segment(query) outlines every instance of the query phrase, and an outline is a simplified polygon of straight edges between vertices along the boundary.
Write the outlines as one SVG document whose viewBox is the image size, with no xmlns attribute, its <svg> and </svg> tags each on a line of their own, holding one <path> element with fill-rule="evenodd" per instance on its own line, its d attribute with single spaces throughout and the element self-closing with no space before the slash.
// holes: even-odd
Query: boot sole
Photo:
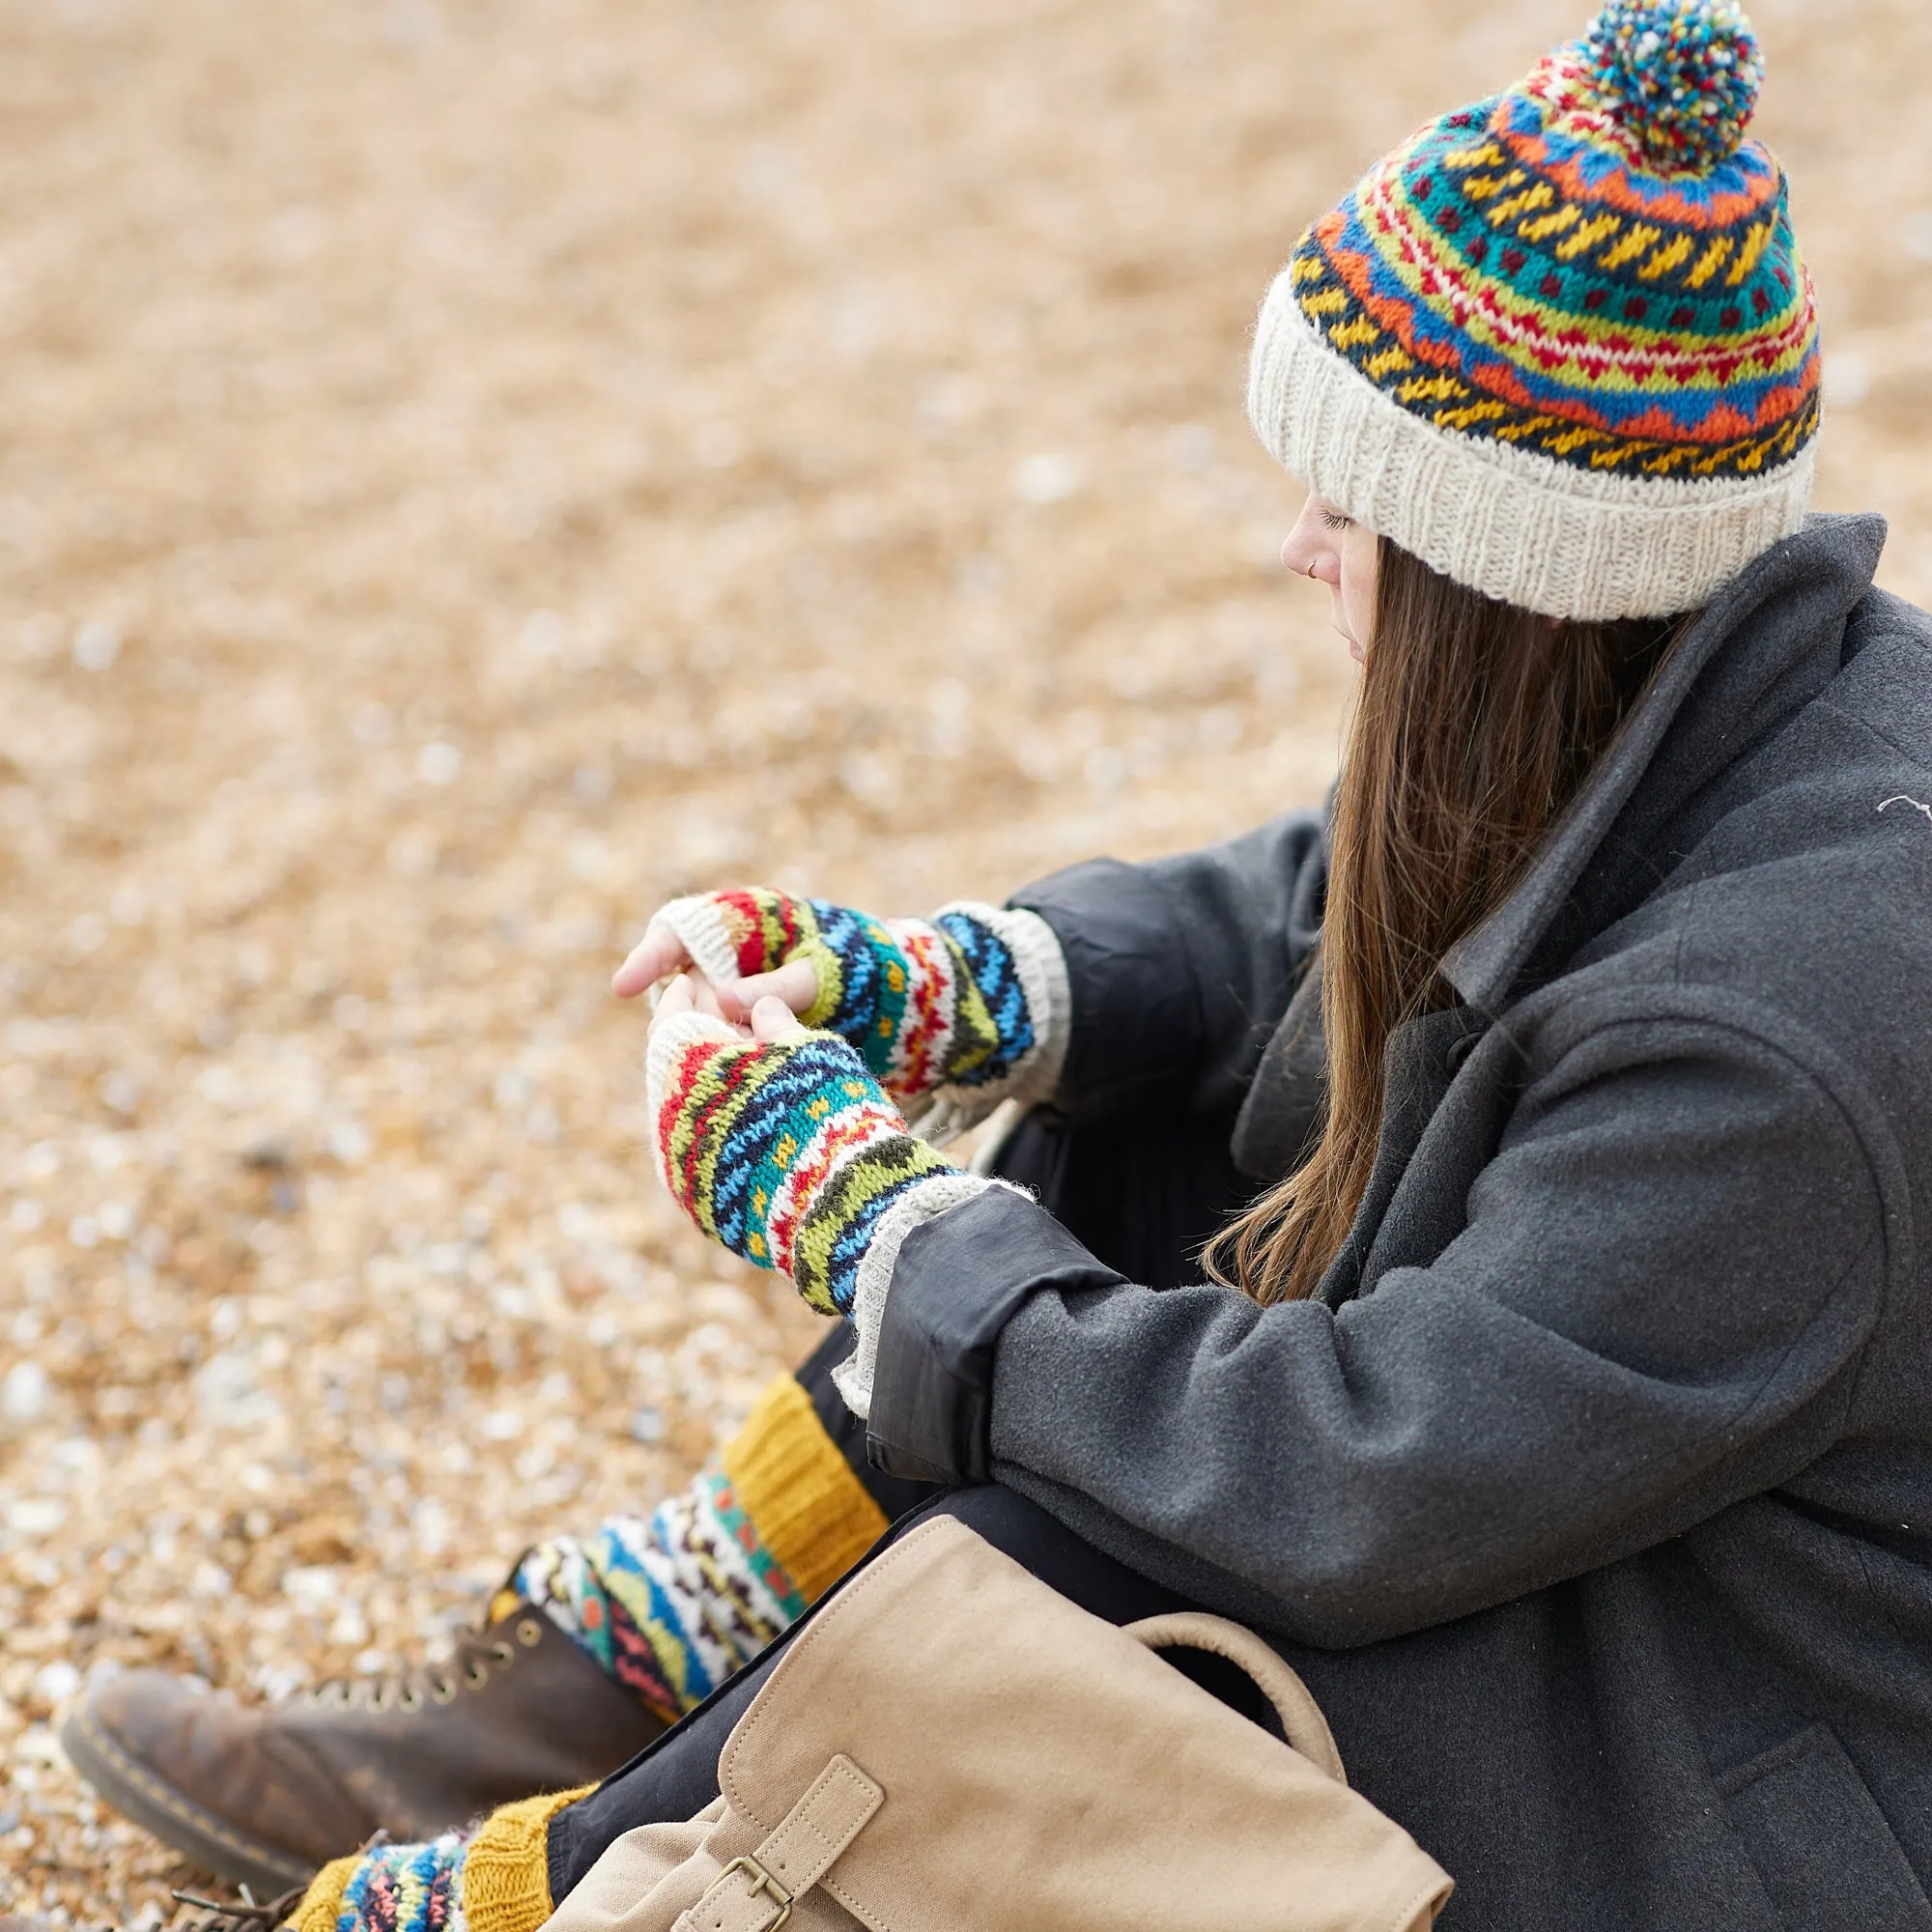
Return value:
<svg viewBox="0 0 1932 1932">
<path fill-rule="evenodd" d="M 296 1856 L 238 1831 L 167 1783 L 153 1769 L 128 1753 L 96 1719 L 90 1698 L 74 1709 L 60 1729 L 59 1743 L 75 1770 L 111 1806 L 201 1867 L 248 1888 L 266 1899 L 311 1881 L 317 1868 Z"/>
</svg>

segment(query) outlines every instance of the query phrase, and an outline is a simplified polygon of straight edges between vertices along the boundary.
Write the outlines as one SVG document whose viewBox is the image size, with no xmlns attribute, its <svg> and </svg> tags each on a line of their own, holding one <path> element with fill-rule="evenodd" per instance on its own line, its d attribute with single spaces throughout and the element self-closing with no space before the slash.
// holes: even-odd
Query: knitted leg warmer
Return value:
<svg viewBox="0 0 1932 1932">
<path fill-rule="evenodd" d="M 533 1548 L 519 1564 L 510 1587 L 540 1606 L 611 1674 L 668 1721 L 682 1715 L 777 1637 L 886 1530 L 886 1519 L 819 1421 L 808 1395 L 789 1375 L 774 1380 L 715 1463 L 648 1517 L 611 1516 L 586 1542 L 561 1535 Z"/>
<path fill-rule="evenodd" d="M 317 1876 L 286 1923 L 292 1932 L 535 1932 L 554 1912 L 548 1881 L 547 1833 L 552 1816 L 595 1787 L 585 1786 L 502 1805 L 471 1833 L 449 1833 L 426 1844 L 379 1846 L 330 1862 Z"/>
<path fill-rule="evenodd" d="M 822 1425 L 805 1390 L 787 1374 L 770 1384 L 715 1463 L 650 1516 L 609 1518 L 588 1541 L 555 1537 L 526 1554 L 505 1589 L 538 1605 L 611 1674 L 668 1719 L 682 1715 L 785 1629 L 884 1533 L 888 1520 Z M 532 1798 L 500 1807 L 470 1833 L 450 1833 L 427 1844 L 380 1846 L 326 1865 L 287 1922 L 298 1932 L 534 1932 L 551 1915 L 546 1860 L 549 1820 L 583 1790 Z"/>
</svg>

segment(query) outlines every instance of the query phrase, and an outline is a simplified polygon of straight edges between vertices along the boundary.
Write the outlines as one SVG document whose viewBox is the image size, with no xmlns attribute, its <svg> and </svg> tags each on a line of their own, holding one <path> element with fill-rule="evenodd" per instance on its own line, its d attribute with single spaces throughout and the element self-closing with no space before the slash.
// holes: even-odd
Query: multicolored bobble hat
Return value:
<svg viewBox="0 0 1932 1932">
<path fill-rule="evenodd" d="M 1250 370 L 1250 418 L 1276 460 L 1337 507 L 1466 587 L 1559 619 L 1665 615 L 1695 608 L 1803 521 L 1819 412 L 1818 334 L 1810 282 L 1795 248 L 1781 169 L 1765 146 L 1744 138 L 1763 71 L 1755 41 L 1734 0 L 1612 0 L 1578 41 L 1554 50 L 1517 88 L 1429 124 L 1374 168 L 1303 236 L 1262 308 Z"/>
</svg>

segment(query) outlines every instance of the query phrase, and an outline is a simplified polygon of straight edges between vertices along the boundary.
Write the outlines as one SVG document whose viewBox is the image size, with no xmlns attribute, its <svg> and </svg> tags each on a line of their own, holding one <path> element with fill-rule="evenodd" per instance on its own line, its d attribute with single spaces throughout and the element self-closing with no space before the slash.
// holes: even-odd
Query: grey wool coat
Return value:
<svg viewBox="0 0 1932 1932">
<path fill-rule="evenodd" d="M 1871 584 L 1885 531 L 1878 519 L 1813 519 L 1727 587 L 1696 624 L 1511 898 L 1443 962 L 1458 1002 L 1397 1034 L 1377 1168 L 1353 1233 L 1312 1300 L 1266 1308 L 1213 1285 L 1152 1293 L 1105 1268 L 1030 1201 L 1001 1191 L 963 1205 L 907 1238 L 886 1302 L 869 1429 L 872 1459 L 906 1476 L 1005 1482 L 1139 1572 L 1269 1632 L 1325 1706 L 1354 1782 L 1409 1828 L 1460 1882 L 1443 1924 L 1460 1932 L 1932 1932 L 1932 619 Z M 1319 1102 L 1320 1048 L 1290 1005 L 1319 931 L 1325 864 L 1319 812 L 1177 861 L 1075 867 L 1018 896 L 1054 925 L 1070 964 L 1075 1026 L 1060 1106 L 1077 1121 L 1157 1109 L 1238 1112 L 1236 1157 L 1262 1179 L 1287 1170 Z"/>
</svg>

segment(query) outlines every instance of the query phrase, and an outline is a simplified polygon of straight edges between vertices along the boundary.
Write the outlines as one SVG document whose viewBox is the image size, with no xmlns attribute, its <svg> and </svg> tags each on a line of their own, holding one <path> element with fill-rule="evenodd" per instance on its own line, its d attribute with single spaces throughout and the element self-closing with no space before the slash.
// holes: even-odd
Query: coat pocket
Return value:
<svg viewBox="0 0 1932 1932">
<path fill-rule="evenodd" d="M 1829 1727 L 1821 1723 L 1808 1726 L 1718 1780 L 1731 1820 L 1788 1932 L 1932 1932 L 1932 1903 L 1869 1789 Z"/>
</svg>

